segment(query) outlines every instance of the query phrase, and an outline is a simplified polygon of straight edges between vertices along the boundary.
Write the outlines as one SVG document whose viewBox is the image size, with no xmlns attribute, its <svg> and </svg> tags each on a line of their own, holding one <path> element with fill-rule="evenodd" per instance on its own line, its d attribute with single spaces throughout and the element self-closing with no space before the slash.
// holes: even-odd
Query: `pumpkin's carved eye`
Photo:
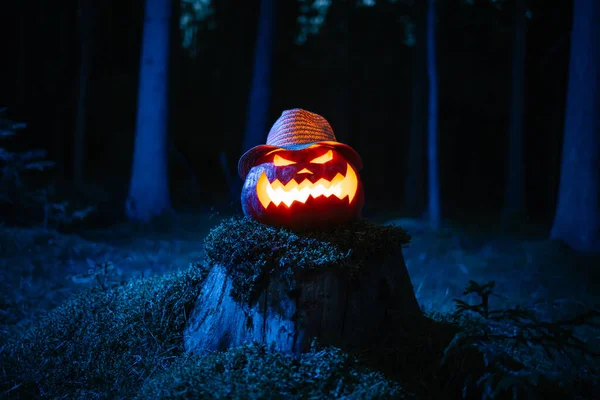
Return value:
<svg viewBox="0 0 600 400">
<path fill-rule="evenodd" d="M 297 164 L 296 163 L 295 161 L 288 160 L 276 154 L 274 157 L 273 162 L 274 166 L 285 166 L 293 164 Z"/>
<path fill-rule="evenodd" d="M 323 155 L 311 160 L 311 163 L 322 164 L 327 163 L 327 162 L 332 160 L 333 156 L 332 150 L 329 150 L 328 152 Z"/>
</svg>

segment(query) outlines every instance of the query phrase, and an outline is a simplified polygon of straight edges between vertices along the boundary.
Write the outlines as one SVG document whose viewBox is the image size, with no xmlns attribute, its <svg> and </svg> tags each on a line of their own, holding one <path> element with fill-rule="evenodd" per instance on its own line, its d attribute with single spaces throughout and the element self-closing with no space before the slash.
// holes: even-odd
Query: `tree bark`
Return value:
<svg viewBox="0 0 600 400">
<path fill-rule="evenodd" d="M 438 77 L 436 61 L 436 0 L 428 0 L 427 23 L 427 67 L 429 87 L 428 96 L 428 188 L 428 213 L 430 223 L 433 229 L 438 229 L 441 224 L 441 210 L 439 186 L 438 145 Z"/>
<path fill-rule="evenodd" d="M 337 140 L 347 144 L 352 142 L 351 132 L 352 128 L 352 69 L 351 48 L 352 44 L 351 29 L 351 25 L 352 5 L 350 1 L 345 1 L 339 5 L 340 9 L 340 33 L 342 37 L 337 48 L 337 55 L 340 60 L 339 64 L 341 67 L 338 76 L 338 87 L 334 99 L 334 111 L 332 115 L 332 124 Z"/>
<path fill-rule="evenodd" d="M 381 262 L 370 262 L 361 268 L 363 272 L 355 279 L 351 280 L 345 272 L 329 268 L 304 274 L 302 278 L 298 279 L 293 290 L 289 290 L 282 282 L 272 278 L 264 285 L 256 301 L 251 304 L 237 302 L 230 294 L 232 287 L 232 279 L 221 265 L 213 265 L 186 326 L 184 333 L 184 344 L 186 351 L 199 354 L 207 352 L 226 349 L 257 341 L 284 352 L 299 353 L 308 351 L 314 338 L 321 344 L 356 349 L 370 347 L 373 343 L 389 334 L 392 324 L 411 326 L 422 322 L 424 317 L 415 298 L 413 288 L 400 249 L 396 253 L 388 256 Z"/>
<path fill-rule="evenodd" d="M 89 0 L 79 0 L 79 17 L 80 57 L 77 104 L 75 134 L 73 164 L 73 181 L 75 189 L 81 189 L 84 181 L 85 173 L 85 145 L 87 106 L 88 101 L 89 81 L 91 69 L 92 45 L 92 33 L 94 4 Z"/>
<path fill-rule="evenodd" d="M 27 26 L 26 22 L 28 19 L 27 14 L 24 10 L 19 12 L 19 32 L 18 30 L 19 43 L 18 64 L 16 80 L 16 105 L 20 108 L 25 106 L 25 102 L 29 93 L 29 89 L 27 79 L 28 62 L 27 51 Z"/>
<path fill-rule="evenodd" d="M 427 33 L 426 20 L 424 11 L 418 10 L 416 17 L 416 40 L 413 53 L 411 84 L 411 123 L 407 158 L 408 162 L 404 190 L 404 209 L 411 214 L 419 214 L 425 211 L 426 188 L 425 177 L 426 166 L 425 159 L 425 146 L 427 131 L 427 92 L 428 88 L 427 65 Z"/>
<path fill-rule="evenodd" d="M 516 4 L 513 43 L 512 70 L 512 87 L 510 117 L 508 137 L 507 171 L 504 198 L 504 208 L 503 213 L 505 217 L 521 215 L 525 214 L 525 180 L 524 157 L 524 139 L 525 75 L 526 37 L 526 12 L 524 0 L 517 0 Z"/>
<path fill-rule="evenodd" d="M 260 5 L 258 26 L 254 57 L 253 73 L 251 86 L 247 108 L 246 125 L 243 143 L 242 153 L 257 145 L 264 143 L 266 137 L 268 132 L 269 122 L 269 111 L 271 92 L 271 78 L 273 46 L 275 39 L 274 33 L 275 29 L 275 20 L 276 0 L 261 0 Z"/>
<path fill-rule="evenodd" d="M 167 169 L 168 76 L 169 54 L 169 27 L 171 16 L 171 0 L 146 0 L 145 17 L 144 21 L 138 94 L 138 105 L 132 171 L 126 210 L 128 218 L 145 222 L 170 209 Z"/>
<path fill-rule="evenodd" d="M 54 122 L 53 160 L 55 163 L 53 170 L 55 177 L 59 182 L 63 183 L 67 174 L 65 160 L 65 147 L 70 141 L 70 134 L 68 138 L 66 134 L 70 129 L 66 129 L 65 118 L 66 111 L 70 109 L 69 104 L 72 99 L 70 95 L 72 92 L 72 87 L 68 86 L 67 93 L 57 97 L 55 105 Z M 62 77 L 56 81 L 61 82 L 68 74 L 68 64 L 66 60 L 69 60 L 69 46 L 68 42 L 69 36 L 69 17 L 66 10 L 62 9 L 59 12 L 59 26 L 60 26 L 56 51 L 63 62 L 58 71 Z"/>
<path fill-rule="evenodd" d="M 552 238 L 562 240 L 576 250 L 587 252 L 600 252 L 600 28 L 600 4 L 595 0 L 575 0 L 572 27 L 568 86 L 561 168 L 557 207 L 551 234 Z"/>
</svg>

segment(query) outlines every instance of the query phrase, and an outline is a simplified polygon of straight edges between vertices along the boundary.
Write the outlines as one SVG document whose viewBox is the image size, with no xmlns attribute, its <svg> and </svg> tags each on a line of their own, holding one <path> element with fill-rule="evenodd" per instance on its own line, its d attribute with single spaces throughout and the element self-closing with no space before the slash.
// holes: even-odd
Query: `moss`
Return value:
<svg viewBox="0 0 600 400">
<path fill-rule="evenodd" d="M 393 253 L 400 247 L 409 243 L 411 237 L 402 228 L 391 226 L 383 226 L 360 220 L 328 230 L 301 232 L 295 232 L 282 228 L 277 228 L 261 224 L 248 218 L 233 217 L 224 221 L 209 232 L 204 243 L 208 262 L 222 264 L 233 279 L 233 297 L 240 301 L 249 301 L 267 275 L 276 274 L 293 289 L 293 280 L 304 271 L 313 271 L 329 267 L 339 268 L 354 277 L 364 264 Z"/>
<path fill-rule="evenodd" d="M 122 286 L 106 290 L 94 289 L 84 291 L 54 310 L 20 337 L 0 349 L 0 365 L 5 366 L 0 372 L 0 394 L 6 389 L 17 398 L 125 398 L 133 395 L 147 377 L 166 368 L 173 357 L 183 353 L 182 334 L 186 318 L 197 297 L 206 274 L 206 269 L 198 265 L 191 265 L 189 269 L 169 275 L 141 280 L 134 280 Z"/>
<path fill-rule="evenodd" d="M 190 356 L 182 357 L 166 371 L 147 381 L 138 395 L 139 399 L 159 398 L 164 399 L 215 398 L 241 399 L 256 398 L 292 399 L 343 398 L 404 398 L 409 396 L 397 384 L 385 378 L 381 374 L 362 367 L 352 358 L 335 348 L 313 349 L 297 358 L 281 353 L 268 351 L 263 345 L 254 344 L 203 357 Z"/>
</svg>

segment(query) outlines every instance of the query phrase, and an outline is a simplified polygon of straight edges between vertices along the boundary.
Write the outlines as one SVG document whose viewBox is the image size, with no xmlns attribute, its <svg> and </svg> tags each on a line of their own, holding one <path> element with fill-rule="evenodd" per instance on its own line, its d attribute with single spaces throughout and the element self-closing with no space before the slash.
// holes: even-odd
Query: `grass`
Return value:
<svg viewBox="0 0 600 400">
<path fill-rule="evenodd" d="M 353 398 L 393 397 L 452 398 L 469 386 L 468 395 L 477 398 L 492 394 L 492 389 L 505 387 L 523 397 L 531 387 L 539 397 L 548 392 L 557 397 L 568 392 L 568 398 L 593 398 L 598 392 L 598 361 L 577 353 L 546 355 L 540 346 L 514 346 L 515 322 L 498 321 L 496 339 L 482 342 L 475 339 L 492 324 L 482 316 L 452 315 L 457 297 L 474 306 L 480 300 L 476 294 L 461 294 L 470 279 L 479 282 L 496 281 L 497 296 L 490 297 L 490 307 L 501 309 L 521 304 L 534 312 L 537 323 L 570 317 L 586 309 L 598 307 L 598 258 L 579 255 L 555 242 L 533 237 L 519 237 L 454 226 L 435 233 L 416 220 L 394 220 L 412 234 L 411 244 L 403 251 L 420 305 L 431 318 L 428 327 L 399 327 L 388 339 L 359 354 L 346 355 L 336 349 L 318 347 L 298 360 L 254 345 L 205 357 L 185 356 L 182 347 L 183 326 L 204 278 L 202 239 L 221 217 L 208 215 L 182 218 L 185 223 L 167 233 L 130 226 L 69 236 L 40 229 L 0 228 L 0 291 L 0 398 L 16 399 L 39 398 L 196 398 L 208 393 L 223 399 L 279 391 L 285 399 L 326 395 Z M 580 325 L 572 329 L 593 350 L 599 349 L 600 330 Z"/>
<path fill-rule="evenodd" d="M 120 284 L 134 278 L 146 277 L 174 271 L 202 259 L 204 252 L 202 248 L 203 232 L 198 232 L 195 236 L 186 232 L 181 235 L 160 236 L 152 232 L 136 232 L 136 227 L 126 226 L 100 232 L 86 232 L 85 236 L 61 234 L 53 230 L 0 227 L 0 294 L 0 339 L 14 331 L 21 331 L 79 291 L 96 286 L 98 282 L 93 271 L 106 263 L 111 263 L 113 268 L 105 283 L 111 285 Z M 207 228 L 204 218 L 202 227 Z"/>
<path fill-rule="evenodd" d="M 432 231 L 422 221 L 407 219 L 396 219 L 387 222 L 404 227 L 412 236 L 411 244 L 403 252 L 417 298 L 426 312 L 453 312 L 455 298 L 459 297 L 470 280 L 481 282 L 495 281 L 497 295 L 493 299 L 495 306 L 504 307 L 527 305 L 547 314 L 549 318 L 561 317 L 600 304 L 600 255 L 580 255 L 557 241 L 548 240 L 542 236 L 506 234 L 496 231 L 486 231 L 486 225 L 477 228 L 471 226 L 451 225 L 437 232 Z"/>
<path fill-rule="evenodd" d="M 184 356 L 173 363 L 170 369 L 159 374 L 154 379 L 146 381 L 138 395 L 139 399 L 159 398 L 164 399 L 205 398 L 252 399 L 270 398 L 293 399 L 340 398 L 406 398 L 410 396 L 397 383 L 385 378 L 382 374 L 366 368 L 338 349 L 330 347 L 322 348 L 315 347 L 297 358 L 290 355 L 270 351 L 262 345 L 254 344 L 240 347 L 227 352 L 216 353 L 205 357 Z"/>
<path fill-rule="evenodd" d="M 82 291 L 51 312 L 23 334 L 9 341 L 0 351 L 0 362 L 4 366 L 1 392 L 7 394 L 13 392 L 21 398 L 131 398 L 147 378 L 167 368 L 174 358 L 183 353 L 182 334 L 186 320 L 200 290 L 201 284 L 206 275 L 206 270 L 197 265 L 192 265 L 189 269 L 161 277 L 131 280 L 126 284 L 106 289 L 98 287 Z"/>
</svg>

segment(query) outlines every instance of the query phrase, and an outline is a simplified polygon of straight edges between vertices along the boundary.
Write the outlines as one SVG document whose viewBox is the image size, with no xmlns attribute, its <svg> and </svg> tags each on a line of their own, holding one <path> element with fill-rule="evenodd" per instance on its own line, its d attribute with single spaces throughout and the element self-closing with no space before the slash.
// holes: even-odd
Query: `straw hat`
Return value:
<svg viewBox="0 0 600 400">
<path fill-rule="evenodd" d="M 332 148 L 341 153 L 354 167 L 358 172 L 362 167 L 362 160 L 356 151 L 346 144 L 337 142 L 333 131 L 326 119 L 319 115 L 302 109 L 285 110 L 270 130 L 265 145 L 260 145 L 252 148 L 242 155 L 238 164 L 238 172 L 241 178 L 245 178 L 251 168 L 255 166 L 258 160 L 267 153 L 276 149 L 295 150 L 300 150 L 316 144 Z"/>
</svg>

